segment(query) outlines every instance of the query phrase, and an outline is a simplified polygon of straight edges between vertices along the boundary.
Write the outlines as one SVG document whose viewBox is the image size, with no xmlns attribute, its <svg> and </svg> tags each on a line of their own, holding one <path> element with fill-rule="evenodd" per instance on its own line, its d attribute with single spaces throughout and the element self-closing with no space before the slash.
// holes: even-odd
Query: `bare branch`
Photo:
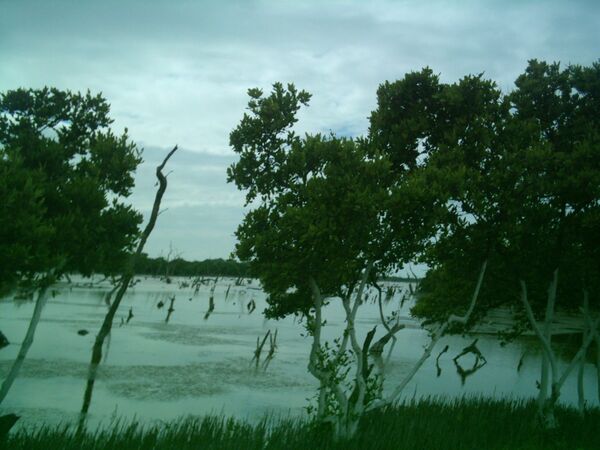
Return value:
<svg viewBox="0 0 600 450">
<path fill-rule="evenodd" d="M 167 187 L 167 180 L 162 171 L 168 161 L 178 148 L 176 145 L 167 155 L 162 162 L 156 169 L 156 176 L 159 183 L 159 187 L 155 195 L 154 203 L 148 223 L 142 233 L 135 252 L 131 257 L 127 268 L 120 281 L 120 285 L 114 300 L 110 306 L 99 332 L 96 337 L 92 352 L 87 381 L 80 417 L 78 428 L 78 432 L 82 432 L 84 428 L 86 416 L 90 406 L 97 370 L 102 358 L 102 348 L 104 340 L 111 330 L 115 315 L 134 275 L 135 271 L 135 267 L 140 257 L 147 240 L 154 228 L 159 213 L 161 201 Z"/>
</svg>

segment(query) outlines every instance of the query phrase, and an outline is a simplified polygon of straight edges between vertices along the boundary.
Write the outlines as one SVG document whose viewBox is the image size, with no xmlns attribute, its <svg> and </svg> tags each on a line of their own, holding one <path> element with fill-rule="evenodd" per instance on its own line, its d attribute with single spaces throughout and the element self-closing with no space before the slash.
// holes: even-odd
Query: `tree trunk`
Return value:
<svg viewBox="0 0 600 450">
<path fill-rule="evenodd" d="M 539 410 L 539 419 L 541 424 L 543 428 L 549 430 L 557 428 L 558 424 L 555 415 L 555 406 L 560 394 L 559 388 L 556 384 L 552 384 L 552 391 L 550 395 L 541 406 Z"/>
<path fill-rule="evenodd" d="M 319 379 L 319 388 L 318 401 L 317 412 L 316 416 L 318 421 L 323 421 L 326 416 L 326 406 L 327 388 L 325 382 Z"/>
<path fill-rule="evenodd" d="M 111 331 L 113 320 L 124 295 L 133 276 L 133 274 L 124 275 L 121 281 L 121 285 L 113 302 L 112 302 L 108 312 L 96 337 L 92 351 L 92 355 L 90 365 L 88 370 L 88 374 L 85 392 L 81 411 L 78 432 L 83 431 L 86 416 L 91 402 L 93 390 L 98 368 L 102 358 L 102 349 L 104 341 Z"/>
<path fill-rule="evenodd" d="M 334 422 L 333 427 L 333 439 L 337 442 L 349 440 L 353 438 L 356 434 L 358 430 L 358 426 L 360 421 L 361 414 L 348 413 L 339 418 Z"/>
<path fill-rule="evenodd" d="M 149 221 L 141 235 L 136 251 L 131 257 L 127 271 L 121 279 L 119 288 L 114 300 L 111 304 L 99 332 L 96 337 L 92 352 L 87 381 L 80 416 L 78 428 L 79 433 L 83 431 L 87 415 L 91 402 L 93 390 L 98 368 L 102 358 L 102 349 L 104 341 L 110 332 L 113 324 L 114 317 L 134 275 L 136 264 L 142 252 L 146 242 L 154 227 L 159 213 L 161 201 L 167 186 L 167 181 L 162 170 L 169 159 L 177 149 L 176 145 L 168 154 L 160 165 L 156 168 L 156 173 L 159 183 L 159 187 L 156 193 L 153 207 Z"/>
<path fill-rule="evenodd" d="M 549 358 L 542 348 L 541 376 L 540 379 L 540 389 L 538 397 L 538 409 L 539 413 L 542 418 L 545 410 L 545 406 L 548 399 L 550 386 L 550 369 Z M 554 313 L 554 309 L 556 294 L 558 272 L 558 268 L 554 273 L 553 278 L 548 290 L 547 304 L 545 316 L 543 333 L 545 338 L 550 346 L 552 342 L 552 330 L 551 330 Z"/>
<path fill-rule="evenodd" d="M 362 297 L 369 273 L 372 267 L 372 263 L 368 263 L 361 280 L 354 304 L 350 306 L 351 289 L 342 300 L 346 314 L 346 329 L 334 364 L 338 363 L 340 358 L 345 352 L 347 343 L 351 340 L 356 364 L 356 377 L 354 381 L 354 390 L 352 395 L 349 399 L 343 388 L 343 380 L 336 380 L 334 374 L 335 370 L 329 369 L 324 370 L 319 363 L 319 354 L 321 350 L 322 306 L 322 297 L 319 289 L 314 279 L 309 276 L 309 284 L 312 292 L 315 315 L 308 327 L 313 337 L 313 341 L 309 358 L 308 370 L 320 383 L 318 402 L 317 419 L 323 422 L 329 422 L 333 424 L 333 436 L 335 440 L 348 439 L 355 435 L 358 428 L 358 423 L 365 410 L 364 400 L 366 389 L 363 366 L 368 352 L 368 347 L 363 359 L 363 352 L 356 338 L 354 327 L 354 321 L 358 309 L 362 301 Z M 339 413 L 331 416 L 327 416 L 327 397 L 330 393 L 335 396 Z M 373 335 L 366 343 L 367 347 Z"/>
<path fill-rule="evenodd" d="M 549 361 L 548 357 L 542 349 L 541 359 L 540 374 L 539 391 L 537 401 L 539 414 L 541 415 L 545 404 L 548 398 L 550 383 L 550 374 Z"/>
<path fill-rule="evenodd" d="M 47 292 L 51 283 L 47 280 L 45 280 L 39 291 L 34 308 L 34 311 L 25 336 L 16 359 L 13 364 L 0 389 L 0 404 L 2 403 L 7 395 L 21 368 L 28 352 L 33 342 L 35 332 L 41 316 L 42 311 L 47 301 Z"/>
</svg>

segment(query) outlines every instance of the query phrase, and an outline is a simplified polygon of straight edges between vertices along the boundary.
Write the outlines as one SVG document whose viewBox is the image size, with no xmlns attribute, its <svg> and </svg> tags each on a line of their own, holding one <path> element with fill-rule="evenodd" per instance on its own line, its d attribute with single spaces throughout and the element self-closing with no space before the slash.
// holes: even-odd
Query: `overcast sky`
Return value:
<svg viewBox="0 0 600 450">
<path fill-rule="evenodd" d="M 147 215 L 154 195 L 153 170 L 158 160 L 176 143 L 183 149 L 169 163 L 169 187 L 163 203 L 166 209 L 146 247 L 150 255 L 166 254 L 170 244 L 188 259 L 229 256 L 235 241 L 233 233 L 243 216 L 243 196 L 225 182 L 225 168 L 236 159 L 228 145 L 228 134 L 241 118 L 247 101 L 246 92 L 249 87 L 262 87 L 266 92 L 274 81 L 291 82 L 313 94 L 310 108 L 302 113 L 298 131 L 329 131 L 354 137 L 367 131 L 367 117 L 375 105 L 375 92 L 380 82 L 401 78 L 406 72 L 429 66 L 445 81 L 453 81 L 464 75 L 483 72 L 507 91 L 530 58 L 589 65 L 600 57 L 600 1 L 283 1 L 146 1 L 138 0 L 56 1 L 0 0 L 0 91 L 22 87 L 54 86 L 63 89 L 101 91 L 110 103 L 116 132 L 127 126 L 133 139 L 145 149 L 144 164 L 139 171 L 133 203 Z"/>
</svg>

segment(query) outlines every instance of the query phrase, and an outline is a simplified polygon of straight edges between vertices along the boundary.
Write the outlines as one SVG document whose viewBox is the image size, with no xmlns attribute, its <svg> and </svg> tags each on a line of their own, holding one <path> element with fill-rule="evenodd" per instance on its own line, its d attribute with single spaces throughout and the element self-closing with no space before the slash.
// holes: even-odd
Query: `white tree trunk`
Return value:
<svg viewBox="0 0 600 450">
<path fill-rule="evenodd" d="M 352 438 L 357 433 L 359 421 L 366 409 L 364 402 L 366 391 L 366 381 L 363 376 L 364 370 L 364 359 L 363 350 L 358 342 L 354 325 L 355 318 L 362 299 L 367 279 L 373 264 L 369 262 L 364 272 L 353 304 L 350 303 L 351 291 L 342 299 L 346 317 L 346 327 L 342 341 L 336 357 L 338 361 L 344 353 L 348 342 L 352 346 L 356 367 L 353 395 L 348 396 L 343 387 L 345 380 L 335 380 L 332 371 L 324 371 L 319 366 L 319 353 L 321 349 L 322 309 L 323 298 L 314 278 L 310 277 L 309 282 L 312 293 L 315 312 L 314 322 L 311 329 L 313 341 L 309 358 L 308 371 L 320 381 L 320 386 L 317 415 L 319 421 L 332 423 L 334 440 L 343 440 Z M 338 413 L 334 416 L 327 416 L 326 406 L 327 396 L 329 392 L 333 393 L 338 405 Z"/>
<path fill-rule="evenodd" d="M 30 320 L 30 323 L 16 359 L 13 364 L 0 389 L 0 404 L 2 403 L 7 395 L 21 368 L 28 352 L 33 342 L 35 332 L 41 316 L 42 311 L 47 301 L 47 292 L 50 286 L 49 283 L 45 283 L 39 290 L 35 305 L 33 314 Z"/>
</svg>

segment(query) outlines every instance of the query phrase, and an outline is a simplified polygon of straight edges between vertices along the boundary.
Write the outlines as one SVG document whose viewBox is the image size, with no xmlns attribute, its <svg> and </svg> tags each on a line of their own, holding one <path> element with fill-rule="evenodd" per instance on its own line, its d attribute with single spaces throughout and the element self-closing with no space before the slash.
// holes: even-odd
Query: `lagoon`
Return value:
<svg viewBox="0 0 600 450">
<path fill-rule="evenodd" d="M 168 421 L 179 417 L 223 414 L 254 422 L 268 414 L 279 416 L 307 415 L 305 408 L 316 395 L 318 383 L 306 370 L 311 341 L 298 319 L 268 320 L 264 318 L 265 296 L 257 280 L 244 281 L 239 287 L 232 278 L 220 278 L 214 291 L 215 309 L 206 320 L 212 282 L 200 286 L 196 293 L 190 285 L 190 279 L 174 277 L 170 284 L 155 278 L 141 276 L 125 297 L 117 316 L 99 373 L 90 410 L 89 425 L 105 424 L 115 418 L 145 422 Z M 71 282 L 57 284 L 43 314 L 33 344 L 20 374 L 0 409 L 0 414 L 13 412 L 22 416 L 19 426 L 65 423 L 76 420 L 81 404 L 93 341 L 107 310 L 104 298 L 111 287 L 108 283 L 73 277 Z M 484 396 L 507 398 L 530 398 L 537 394 L 536 381 L 539 377 L 540 353 L 536 340 L 526 336 L 504 346 L 492 335 L 448 336 L 440 341 L 429 359 L 405 389 L 402 398 Z M 411 300 L 400 306 L 402 296 L 409 291 L 408 283 L 383 283 L 396 288 L 396 294 L 385 306 L 386 316 L 396 310 L 406 328 L 397 333 L 398 340 L 387 371 L 386 388 L 391 390 L 417 361 L 429 340 L 428 334 L 410 314 Z M 31 316 L 33 303 L 4 298 L 0 302 L 0 329 L 12 344 L 0 351 L 0 377 L 4 377 L 17 353 Z M 476 338 L 480 349 L 488 363 L 462 383 L 452 358 Z M 257 340 L 268 331 L 277 332 L 277 351 L 266 371 L 256 371 L 251 363 Z M 344 325 L 342 307 L 334 300 L 324 310 L 325 319 L 324 338 L 339 336 Z M 357 320 L 360 340 L 380 321 L 376 302 L 368 302 L 361 306 Z M 590 406 L 598 406 L 595 368 L 591 362 L 586 365 L 584 384 Z M 576 378 L 573 372 L 562 390 L 561 402 L 574 405 L 577 401 Z M 169 322 L 165 322 L 169 300 L 175 295 L 174 309 Z M 437 376 L 436 357 L 447 344 L 450 349 L 439 358 L 441 374 Z M 129 323 L 125 323 L 130 309 L 134 315 Z M 89 331 L 86 335 L 77 334 L 81 330 Z M 257 306 L 252 312 L 251 301 Z"/>
</svg>

